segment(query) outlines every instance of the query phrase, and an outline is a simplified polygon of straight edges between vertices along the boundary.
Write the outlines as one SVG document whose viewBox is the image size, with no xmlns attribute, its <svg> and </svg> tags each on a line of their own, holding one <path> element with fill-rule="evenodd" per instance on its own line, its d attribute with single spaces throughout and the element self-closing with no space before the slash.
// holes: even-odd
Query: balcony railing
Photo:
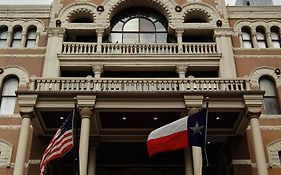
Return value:
<svg viewBox="0 0 281 175">
<path fill-rule="evenodd" d="M 30 91 L 48 91 L 67 92 L 71 91 L 88 92 L 175 92 L 198 91 L 245 91 L 250 90 L 250 85 L 248 80 L 242 79 L 228 79 L 212 78 L 206 79 L 198 78 L 186 78 L 182 79 L 178 78 L 144 78 L 140 79 L 132 78 L 102 78 L 98 79 L 90 77 L 84 78 L 61 78 L 51 79 L 32 77 L 30 81 Z"/>
<path fill-rule="evenodd" d="M 134 44 L 106 43 L 102 43 L 99 47 L 97 43 L 88 43 L 68 42 L 64 42 L 62 49 L 62 54 L 117 54 L 121 54 L 125 55 L 134 54 L 145 55 L 162 54 L 166 55 L 177 54 L 214 54 L 218 53 L 216 43 L 182 43 L 182 49 L 179 49 L 179 45 L 175 43 L 153 44 Z"/>
</svg>

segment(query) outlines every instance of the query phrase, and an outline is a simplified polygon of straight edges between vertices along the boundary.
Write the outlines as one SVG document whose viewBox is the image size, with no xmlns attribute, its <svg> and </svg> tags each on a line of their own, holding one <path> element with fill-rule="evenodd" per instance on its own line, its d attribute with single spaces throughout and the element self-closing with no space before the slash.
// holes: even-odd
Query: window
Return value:
<svg viewBox="0 0 281 175">
<path fill-rule="evenodd" d="M 130 9 L 126 9 L 126 13 L 122 11 L 115 16 L 111 21 L 112 25 L 112 30 L 109 36 L 109 42 L 116 43 L 167 43 L 167 21 L 163 15 L 151 9 L 143 8 L 132 8 Z"/>
<path fill-rule="evenodd" d="M 281 165 L 281 151 L 278 152 L 278 153 L 280 165 Z"/>
<path fill-rule="evenodd" d="M 36 44 L 36 30 L 38 29 L 34 28 L 30 28 L 29 30 L 28 28 L 27 36 L 26 40 L 25 47 L 30 48 L 34 48 Z"/>
<path fill-rule="evenodd" d="M 12 38 L 11 47 L 15 48 L 19 48 L 20 46 L 22 35 L 22 28 L 20 27 L 18 28 L 16 28 L 14 29 Z"/>
<path fill-rule="evenodd" d="M 252 38 L 251 37 L 251 33 L 249 29 L 245 28 L 243 28 L 242 31 L 242 39 L 244 48 L 253 48 Z"/>
<path fill-rule="evenodd" d="M 272 79 L 271 79 L 268 77 L 261 77 L 259 81 L 260 85 L 260 89 L 264 91 L 265 91 L 264 97 L 263 100 L 264 113 L 267 114 L 280 114 L 280 108 L 279 106 L 277 97 L 276 92 L 275 84 Z"/>
<path fill-rule="evenodd" d="M 256 31 L 257 37 L 257 43 L 259 48 L 267 48 L 266 37 L 265 38 L 265 33 L 263 29 L 258 28 Z"/>
<path fill-rule="evenodd" d="M 274 48 L 281 48 L 281 42 L 279 32 L 280 34 L 279 30 L 275 29 L 271 29 L 271 36 L 272 44 Z"/>
<path fill-rule="evenodd" d="M 8 29 L 6 26 L 0 29 L 0 48 L 4 48 L 6 45 L 8 34 Z"/>
<path fill-rule="evenodd" d="M 1 103 L 0 110 L 0 114 L 13 114 L 14 112 L 15 104 L 16 100 L 16 96 L 15 91 L 16 91 L 18 87 L 19 81 L 16 77 L 10 77 L 4 81 L 3 86 L 1 97 Z"/>
</svg>

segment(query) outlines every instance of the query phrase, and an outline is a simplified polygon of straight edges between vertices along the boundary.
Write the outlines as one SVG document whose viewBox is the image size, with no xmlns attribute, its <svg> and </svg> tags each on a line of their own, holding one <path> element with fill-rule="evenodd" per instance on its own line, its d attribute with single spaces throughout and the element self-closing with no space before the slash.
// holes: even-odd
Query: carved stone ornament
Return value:
<svg viewBox="0 0 281 175">
<path fill-rule="evenodd" d="M 1 140 L 0 141 L 0 167 L 6 167 L 10 166 L 11 160 L 11 158 L 13 146 L 5 141 Z"/>
</svg>

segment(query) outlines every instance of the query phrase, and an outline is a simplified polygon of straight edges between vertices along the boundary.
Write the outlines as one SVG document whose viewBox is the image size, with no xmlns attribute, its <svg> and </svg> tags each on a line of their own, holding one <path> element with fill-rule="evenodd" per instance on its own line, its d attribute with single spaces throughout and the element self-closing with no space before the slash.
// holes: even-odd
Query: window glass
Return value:
<svg viewBox="0 0 281 175">
<path fill-rule="evenodd" d="M 2 28 L 0 30 L 0 48 L 4 48 L 6 45 L 8 34 L 8 28 L 6 27 Z"/>
<path fill-rule="evenodd" d="M 22 28 L 16 28 L 15 30 L 14 28 L 12 40 L 11 47 L 18 48 L 20 47 L 21 40 L 22 34 Z"/>
<path fill-rule="evenodd" d="M 30 48 L 31 48 L 35 47 L 36 43 L 36 28 L 32 28 L 28 30 L 26 42 L 25 47 Z"/>
<path fill-rule="evenodd" d="M 123 30 L 124 31 L 138 31 L 139 29 L 139 19 L 137 18 L 133 18 L 135 19 L 132 19 L 125 23 Z"/>
<path fill-rule="evenodd" d="M 139 31 L 141 32 L 145 32 L 145 31 L 149 32 L 153 32 L 155 31 L 155 27 L 152 22 L 144 18 L 140 18 L 139 21 L 140 19 L 140 25 L 139 23 L 140 28 Z"/>
<path fill-rule="evenodd" d="M 260 80 L 260 89 L 265 92 L 263 99 L 263 103 L 264 111 L 265 114 L 278 114 L 280 113 L 280 109 L 277 96 L 276 93 L 275 83 L 269 78 L 267 77 L 261 77 Z"/>
<path fill-rule="evenodd" d="M 265 34 L 263 30 L 261 29 L 257 29 L 256 34 L 257 32 L 257 39 L 258 47 L 261 48 L 267 48 L 267 46 Z"/>
<path fill-rule="evenodd" d="M 246 48 L 253 48 L 252 40 L 250 31 L 247 29 L 242 29 L 242 35 L 243 47 Z"/>
<path fill-rule="evenodd" d="M 15 104 L 16 100 L 16 96 L 15 91 L 17 90 L 18 86 L 18 79 L 13 77 L 14 78 L 9 78 L 3 82 L 3 88 L 1 98 L 0 114 L 13 114 L 14 112 Z"/>
<path fill-rule="evenodd" d="M 148 8 L 129 8 L 122 11 L 114 16 L 111 22 L 112 26 L 111 34 L 109 36 L 108 41 L 114 43 L 118 42 L 127 43 L 155 43 L 159 42 L 163 43 L 167 42 L 167 29 L 168 23 L 164 16 L 160 13 L 152 9 Z"/>
<path fill-rule="evenodd" d="M 272 44 L 274 48 L 280 48 L 281 46 L 281 42 L 280 37 L 278 33 L 280 33 L 276 30 L 272 30 L 271 32 L 271 36 Z"/>
</svg>

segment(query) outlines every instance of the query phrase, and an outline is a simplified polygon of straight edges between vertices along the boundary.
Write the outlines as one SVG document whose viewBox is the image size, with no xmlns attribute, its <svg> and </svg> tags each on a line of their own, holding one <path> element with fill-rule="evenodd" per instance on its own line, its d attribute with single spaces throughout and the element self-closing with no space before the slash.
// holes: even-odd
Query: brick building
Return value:
<svg viewBox="0 0 281 175">
<path fill-rule="evenodd" d="M 281 6 L 225 6 L 224 0 L 55 0 L 51 5 L 28 5 L 0 6 L 0 81 L 1 93 L 0 116 L 0 175 L 39 175 L 39 163 L 43 153 L 53 135 L 68 114 L 73 110 L 76 98 L 80 109 L 79 128 L 80 175 L 192 175 L 192 154 L 189 148 L 148 157 L 146 147 L 146 137 L 154 129 L 197 111 L 206 106 L 205 98 L 209 97 L 208 143 L 206 148 L 210 165 L 203 168 L 204 173 L 210 175 L 281 175 L 281 123 L 280 106 L 281 84 L 280 72 L 281 64 Z M 62 158 L 51 162 L 47 169 L 48 173 L 73 175 L 73 150 Z"/>
</svg>

